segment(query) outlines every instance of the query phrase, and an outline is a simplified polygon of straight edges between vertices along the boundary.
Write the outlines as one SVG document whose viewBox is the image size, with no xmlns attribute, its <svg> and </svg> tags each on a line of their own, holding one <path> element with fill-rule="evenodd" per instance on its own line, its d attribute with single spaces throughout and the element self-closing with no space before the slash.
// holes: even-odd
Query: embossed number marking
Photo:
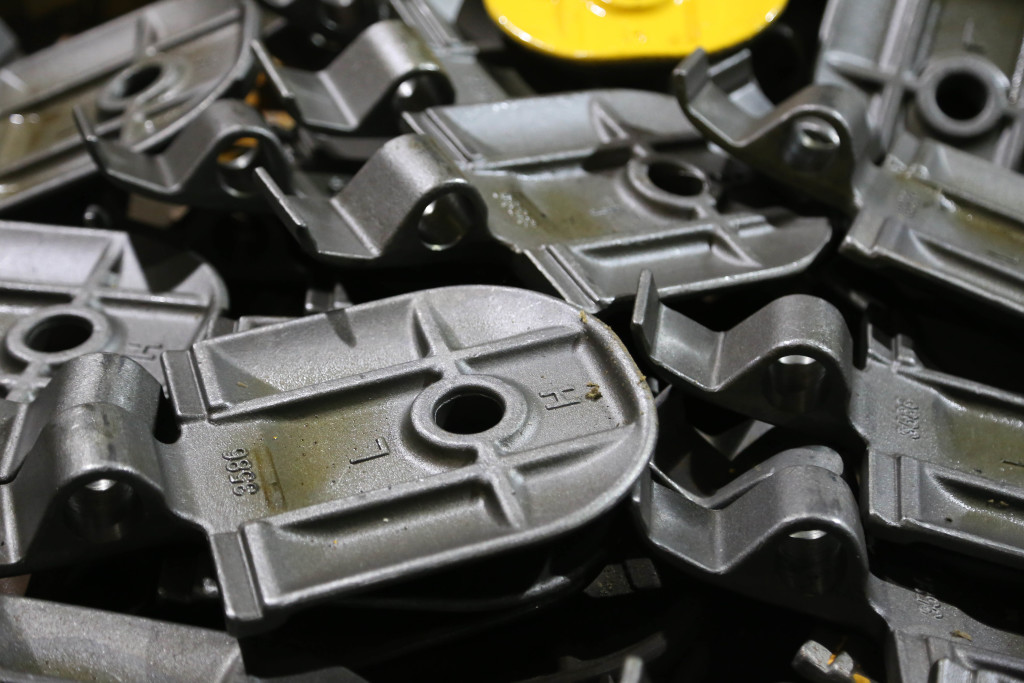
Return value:
<svg viewBox="0 0 1024 683">
<path fill-rule="evenodd" d="M 914 439 L 921 439 L 920 422 L 920 408 L 913 400 L 896 398 L 896 413 L 897 429 L 899 434 Z"/>
<path fill-rule="evenodd" d="M 255 482 L 256 478 L 248 451 L 242 448 L 238 448 L 222 454 L 222 458 L 226 460 L 225 469 L 228 474 L 228 480 L 232 488 L 232 493 L 236 496 L 253 495 L 259 492 L 259 485 Z"/>
</svg>

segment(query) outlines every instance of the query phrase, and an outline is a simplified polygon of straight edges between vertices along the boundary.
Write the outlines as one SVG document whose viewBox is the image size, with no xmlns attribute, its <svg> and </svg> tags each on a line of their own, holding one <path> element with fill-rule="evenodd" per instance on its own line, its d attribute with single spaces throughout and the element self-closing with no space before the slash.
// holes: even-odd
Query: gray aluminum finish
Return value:
<svg viewBox="0 0 1024 683">
<path fill-rule="evenodd" d="M 164 201 L 216 209 L 261 209 L 266 207 L 255 188 L 252 175 L 257 167 L 273 175 L 282 187 L 291 187 L 291 157 L 258 111 L 241 100 L 222 99 L 205 108 L 161 153 L 151 154 L 135 151 L 127 145 L 101 139 L 81 109 L 75 109 L 75 117 L 90 155 L 102 174 L 124 189 Z"/>
<path fill-rule="evenodd" d="M 366 162 L 349 182 L 333 197 L 303 173 L 295 173 L 295 194 L 289 194 L 267 168 L 256 169 L 256 181 L 268 203 L 304 249 L 321 260 L 341 264 L 384 261 L 421 263 L 435 252 L 448 250 L 463 241 L 480 240 L 486 208 L 478 193 L 431 139 L 409 134 L 390 139 Z"/>
<path fill-rule="evenodd" d="M 241 683 L 366 683 L 364 679 L 344 668 L 336 667 L 292 675 L 258 677 L 246 674 L 239 642 L 223 632 L 41 600 L 0 594 L 0 676 L 3 680 L 36 683 L 59 681 L 112 681 Z"/>
<path fill-rule="evenodd" d="M 1024 64 L 1024 10 L 1019 3 L 996 0 L 831 0 L 821 28 L 821 44 L 815 80 L 861 90 L 869 96 L 868 118 L 886 149 L 903 130 L 919 137 L 936 138 L 1008 169 L 1020 171 L 1024 148 L 1024 100 L 1020 99 Z"/>
<path fill-rule="evenodd" d="M 839 249 L 842 254 L 867 265 L 913 274 L 1019 315 L 1024 313 L 1024 215 L 1018 201 L 1024 193 L 1024 176 L 934 140 L 920 140 L 905 132 L 898 134 L 880 166 L 872 163 L 875 147 L 867 122 L 867 99 L 863 93 L 837 85 L 813 85 L 772 109 L 751 79 L 747 57 L 741 54 L 711 70 L 703 52 L 688 57 L 676 70 L 677 93 L 686 113 L 709 138 L 742 160 L 818 200 L 844 208 L 854 219 Z"/>
<path fill-rule="evenodd" d="M 671 476 L 655 461 L 633 491 L 632 501 L 639 526 L 655 549 L 691 573 L 747 595 L 885 637 L 888 681 L 954 683 L 965 680 L 1016 680 L 1024 671 L 1024 637 L 989 626 L 931 594 L 925 586 L 902 586 L 868 572 L 868 552 L 856 499 L 843 477 L 843 462 L 835 452 L 819 446 L 778 452 L 712 493 L 698 491 L 679 477 Z M 805 648 L 797 657 L 799 671 L 816 674 L 813 680 L 838 681 L 853 667 L 849 657 Z M 671 403 L 660 408 L 663 422 L 677 418 L 664 412 Z M 1008 678 L 985 678 L 1002 674 Z"/>
<path fill-rule="evenodd" d="M 414 31 L 397 19 L 374 23 L 361 33 L 323 71 L 311 72 L 277 65 L 259 42 L 253 43 L 253 51 L 272 88 L 287 110 L 304 126 L 315 131 L 336 134 L 360 134 L 368 123 L 379 125 L 383 108 L 393 105 L 397 96 L 406 88 L 423 87 L 437 94 L 440 99 L 432 104 L 444 104 L 451 101 L 453 94 L 447 78 L 430 49 Z"/>
<path fill-rule="evenodd" d="M 262 3 L 287 19 L 289 25 L 298 26 L 312 32 L 340 39 L 348 38 L 369 20 L 382 18 L 382 9 L 375 0 L 261 0 Z"/>
<path fill-rule="evenodd" d="M 235 639 L 221 632 L 22 597 L 0 595 L 0 676 L 6 681 L 46 681 L 69 680 L 171 682 L 206 681 L 220 683 L 254 681 L 246 675 L 239 646 Z"/>
<path fill-rule="evenodd" d="M 101 136 L 117 135 L 121 142 L 139 152 L 167 141 L 214 101 L 247 80 L 253 68 L 248 43 L 257 36 L 258 12 L 250 0 L 167 0 L 146 7 L 2 67 L 0 79 L 0 210 L 63 187 L 96 171 L 76 130 L 71 110 L 80 106 Z"/>
<path fill-rule="evenodd" d="M 863 368 L 853 367 L 853 339 L 840 313 L 825 300 L 799 295 L 779 298 L 729 331 L 714 332 L 660 304 L 649 274 L 645 274 L 639 290 L 632 324 L 646 355 L 672 382 L 711 401 L 761 421 L 814 434 L 840 444 L 853 454 L 865 449 L 860 502 L 871 531 L 900 542 L 922 541 L 1013 566 L 1024 566 L 1024 547 L 1020 509 L 1024 493 L 1024 397 L 925 368 L 903 335 L 887 340 L 871 326 L 866 333 L 868 354 Z"/>
<path fill-rule="evenodd" d="M 16 450 L 30 403 L 47 384 L 56 370 L 75 357 L 96 352 L 114 352 L 130 356 L 155 377 L 163 378 L 159 357 L 166 350 L 187 348 L 207 336 L 228 304 L 227 289 L 215 270 L 195 256 L 184 252 L 168 252 L 164 247 L 117 232 L 0 221 L 0 335 L 3 339 L 0 369 L 0 482 L 8 482 L 14 477 L 25 453 Z"/>
<path fill-rule="evenodd" d="M 567 300 L 591 313 L 632 297 L 640 271 L 650 268 L 658 274 L 665 296 L 692 295 L 795 274 L 807 268 L 828 242 L 832 233 L 825 219 L 806 219 L 778 210 L 771 219 L 738 205 L 719 206 L 725 159 L 709 150 L 697 130 L 681 114 L 671 96 L 634 90 L 608 90 L 508 100 L 500 103 L 438 107 L 405 116 L 414 131 L 431 136 L 479 192 L 487 206 L 488 230 L 499 242 L 524 257 Z"/>
<path fill-rule="evenodd" d="M 524 259 L 568 301 L 591 313 L 632 297 L 638 275 L 644 268 L 657 270 L 667 296 L 690 295 L 796 274 L 810 265 L 832 236 L 826 219 L 804 219 L 779 210 L 770 219 L 739 206 L 721 210 L 716 186 L 720 185 L 724 160 L 710 151 L 670 97 L 641 91 L 614 90 L 511 100 L 489 104 L 437 107 L 405 117 L 416 134 L 396 138 L 385 144 L 338 194 L 331 198 L 314 189 L 289 195 L 259 171 L 266 194 L 284 222 L 309 252 L 340 263 L 388 258 L 422 261 L 431 254 L 482 238 L 484 224 L 492 236 Z"/>
<path fill-rule="evenodd" d="M 439 61 L 454 91 L 454 101 L 458 104 L 470 104 L 501 101 L 508 98 L 508 93 L 479 61 L 480 49 L 473 43 L 465 40 L 430 0 L 388 0 L 388 4 L 395 15 L 416 32 Z"/>
<path fill-rule="evenodd" d="M 161 386 L 136 363 L 123 356 L 96 354 L 68 362 L 30 408 L 31 429 L 22 434 L 25 462 L 14 481 L 0 488 L 4 529 L 0 558 L 5 575 L 72 561 L 76 556 L 157 540 L 174 517 L 203 530 L 210 540 L 229 625 L 240 634 L 268 627 L 292 610 L 331 597 L 569 532 L 594 519 L 624 497 L 645 467 L 654 444 L 657 420 L 649 387 L 620 342 L 604 324 L 549 296 L 502 287 L 466 286 L 420 292 L 200 342 L 190 351 L 165 353 L 164 364 L 180 436 L 172 443 L 157 442 L 152 435 Z"/>
</svg>

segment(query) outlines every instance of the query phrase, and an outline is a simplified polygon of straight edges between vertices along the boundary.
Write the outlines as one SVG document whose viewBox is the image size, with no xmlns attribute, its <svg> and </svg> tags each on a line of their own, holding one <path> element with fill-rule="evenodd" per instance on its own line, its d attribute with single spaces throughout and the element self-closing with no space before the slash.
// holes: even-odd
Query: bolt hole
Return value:
<svg viewBox="0 0 1024 683">
<path fill-rule="evenodd" d="M 228 190 L 236 196 L 243 197 L 251 195 L 254 190 L 252 178 L 254 169 L 261 155 L 261 143 L 256 137 L 239 137 L 230 142 L 218 153 L 217 160 L 222 181 Z"/>
<path fill-rule="evenodd" d="M 826 167 L 839 149 L 841 144 L 839 133 L 830 123 L 815 117 L 806 117 L 797 120 L 793 123 L 788 144 L 784 153 L 785 162 L 796 170 L 806 172 L 818 172 Z"/>
<path fill-rule="evenodd" d="M 70 496 L 67 502 L 67 514 L 69 523 L 76 531 L 89 540 L 104 542 L 123 538 L 127 525 L 137 513 L 138 500 L 134 489 L 126 483 L 107 478 L 100 478 L 87 483 L 82 486 Z"/>
<path fill-rule="evenodd" d="M 163 67 L 159 64 L 147 64 L 140 67 L 132 68 L 124 72 L 118 80 L 113 92 L 114 96 L 124 99 L 134 97 L 141 93 L 154 84 L 163 75 Z"/>
<path fill-rule="evenodd" d="M 447 79 L 439 74 L 422 74 L 408 78 L 399 84 L 394 93 L 392 100 L 392 108 L 398 112 L 418 112 L 431 107 L 451 103 L 454 99 L 454 92 Z"/>
<path fill-rule="evenodd" d="M 822 150 L 831 151 L 839 148 L 840 140 L 838 134 L 832 126 L 821 121 L 811 120 L 802 120 L 796 123 L 797 133 L 802 147 L 809 150 Z"/>
<path fill-rule="evenodd" d="M 956 121 L 969 121 L 975 119 L 985 110 L 990 97 L 990 93 L 986 83 L 973 73 L 965 71 L 957 71 L 945 75 L 938 83 L 935 90 L 935 101 L 939 109 L 947 116 Z"/>
<path fill-rule="evenodd" d="M 647 170 L 648 177 L 655 186 L 664 191 L 674 195 L 686 197 L 698 196 L 705 191 L 706 184 L 704 180 L 692 171 L 680 165 L 668 162 L 657 162 L 650 164 Z"/>
<path fill-rule="evenodd" d="M 777 407 L 790 412 L 805 412 L 814 408 L 820 403 L 826 372 L 824 367 L 818 360 L 806 355 L 793 354 L 778 358 L 769 368 L 770 398 Z"/>
<path fill-rule="evenodd" d="M 434 412 L 434 420 L 441 429 L 454 434 L 476 434 L 487 431 L 497 425 L 505 414 L 505 403 L 497 396 L 479 391 L 469 391 L 450 396 L 439 403 Z"/>
<path fill-rule="evenodd" d="M 418 230 L 422 244 L 432 251 L 443 251 L 456 245 L 469 231 L 476 213 L 470 201 L 460 193 L 452 192 L 440 197 L 429 204 L 424 210 L 418 225 Z"/>
<path fill-rule="evenodd" d="M 795 589 L 807 595 L 822 595 L 830 591 L 841 579 L 842 570 L 843 548 L 839 540 L 826 530 L 813 528 L 793 532 L 784 537 L 778 548 L 780 564 L 779 566 L 787 583 Z"/>
<path fill-rule="evenodd" d="M 94 330 L 92 322 L 86 318 L 69 314 L 61 314 L 42 320 L 27 333 L 25 339 L 25 345 L 32 350 L 43 353 L 58 353 L 76 348 L 85 343 L 92 335 Z"/>
</svg>

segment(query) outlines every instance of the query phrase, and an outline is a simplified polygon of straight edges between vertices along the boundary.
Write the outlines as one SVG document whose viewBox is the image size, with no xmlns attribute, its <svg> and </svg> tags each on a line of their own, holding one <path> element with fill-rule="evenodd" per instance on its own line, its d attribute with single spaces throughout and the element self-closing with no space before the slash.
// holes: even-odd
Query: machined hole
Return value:
<svg viewBox="0 0 1024 683">
<path fill-rule="evenodd" d="M 677 196 L 692 197 L 702 194 L 706 188 L 705 180 L 692 171 L 683 166 L 671 162 L 659 161 L 649 165 L 647 169 L 648 177 L 655 186 L 666 192 Z"/>
<path fill-rule="evenodd" d="M 837 130 L 827 121 L 814 117 L 805 117 L 796 120 L 792 125 L 789 141 L 784 152 L 784 158 L 787 164 L 798 171 L 815 172 L 825 168 L 840 148 L 841 139 Z"/>
<path fill-rule="evenodd" d="M 454 94 L 450 84 L 445 77 L 436 73 L 423 73 L 412 76 L 401 82 L 394 92 L 391 103 L 394 110 L 398 112 L 418 112 L 430 107 L 449 103 L 454 100 Z"/>
<path fill-rule="evenodd" d="M 974 73 L 967 71 L 955 71 L 944 75 L 935 87 L 935 103 L 943 114 L 956 121 L 970 121 L 982 114 L 988 104 L 991 94 L 987 84 Z"/>
<path fill-rule="evenodd" d="M 84 344 L 92 335 L 94 330 L 93 323 L 87 318 L 71 314 L 60 314 L 42 320 L 29 330 L 25 336 L 24 343 L 28 348 L 41 353 L 59 353 L 76 348 Z"/>
<path fill-rule="evenodd" d="M 791 354 L 776 359 L 769 368 L 770 400 L 779 408 L 793 412 L 805 412 L 818 406 L 822 396 L 826 375 L 826 371 L 821 362 L 809 356 L 797 354 Z"/>
<path fill-rule="evenodd" d="M 475 388 L 451 394 L 440 401 L 434 411 L 434 421 L 441 429 L 454 434 L 477 434 L 491 429 L 501 421 L 505 413 L 505 405 L 503 400 L 495 394 Z"/>
<path fill-rule="evenodd" d="M 115 82 L 111 92 L 116 98 L 127 99 L 137 96 L 158 81 L 164 72 L 164 67 L 158 63 L 151 63 L 135 67 L 131 67 L 122 73 Z"/>
<path fill-rule="evenodd" d="M 123 537 L 128 525 L 137 513 L 138 501 L 135 491 L 129 484 L 108 478 L 100 478 L 84 484 L 67 499 L 67 517 L 70 524 L 79 534 L 92 541 L 112 541 Z"/>
<path fill-rule="evenodd" d="M 442 251 L 457 245 L 469 231 L 473 223 L 475 212 L 471 203 L 465 196 L 457 192 L 450 192 L 431 202 L 424 210 L 419 222 L 418 230 L 421 241 L 430 251 Z"/>
<path fill-rule="evenodd" d="M 254 170 L 261 154 L 261 142 L 255 137 L 244 136 L 235 139 L 229 143 L 218 153 L 217 158 L 218 167 L 222 181 L 229 191 L 238 196 L 248 196 L 255 190 L 252 179 Z"/>
<path fill-rule="evenodd" d="M 843 549 L 839 540 L 826 529 L 813 528 L 793 532 L 784 537 L 778 547 L 779 557 L 779 568 L 786 582 L 793 588 L 807 595 L 822 595 L 830 591 L 842 578 Z"/>
</svg>

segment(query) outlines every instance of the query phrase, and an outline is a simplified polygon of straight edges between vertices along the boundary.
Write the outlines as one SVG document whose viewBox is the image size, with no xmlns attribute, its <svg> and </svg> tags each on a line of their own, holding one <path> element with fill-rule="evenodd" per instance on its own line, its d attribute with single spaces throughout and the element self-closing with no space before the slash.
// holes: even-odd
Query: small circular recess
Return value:
<svg viewBox="0 0 1024 683">
<path fill-rule="evenodd" d="M 432 251 L 443 251 L 456 245 L 468 234 L 474 222 L 475 210 L 469 199 L 460 192 L 452 191 L 438 197 L 426 206 L 419 221 L 418 228 L 419 237 L 425 247 Z"/>
<path fill-rule="evenodd" d="M 789 135 L 789 139 L 783 153 L 785 162 L 795 170 L 803 172 L 819 172 L 827 167 L 841 147 L 841 138 L 835 127 L 829 122 L 815 116 L 806 116 L 793 121 Z"/>
<path fill-rule="evenodd" d="M 130 65 L 113 77 L 99 93 L 97 99 L 97 106 L 100 112 L 109 116 L 120 114 L 133 102 L 150 99 L 167 92 L 181 81 L 187 69 L 179 62 L 164 55 L 159 55 Z"/>
<path fill-rule="evenodd" d="M 707 182 L 698 172 L 684 165 L 667 161 L 655 161 L 648 166 L 647 171 L 648 178 L 659 189 L 670 194 L 683 197 L 693 197 L 701 195 L 707 189 Z"/>
<path fill-rule="evenodd" d="M 40 321 L 26 333 L 24 341 L 26 346 L 35 351 L 42 353 L 58 353 L 78 348 L 89 340 L 95 330 L 92 321 L 87 318 L 73 314 L 60 314 L 51 317 L 45 318 Z"/>
<path fill-rule="evenodd" d="M 107 478 L 100 478 L 84 484 L 68 497 L 66 510 L 68 522 L 78 533 L 89 540 L 101 542 L 116 540 L 122 538 L 138 509 L 138 498 L 132 486 L 127 483 Z"/>
<path fill-rule="evenodd" d="M 972 120 L 981 114 L 985 109 L 990 97 L 990 92 L 984 81 L 968 70 L 958 72 L 950 72 L 939 81 L 935 89 L 935 97 L 936 103 L 941 111 L 952 119 L 959 121 L 967 121 Z"/>
<path fill-rule="evenodd" d="M 255 190 L 253 182 L 254 172 L 263 155 L 261 142 L 258 138 L 250 136 L 240 136 L 225 143 L 217 156 L 217 166 L 222 185 L 228 192 L 237 197 L 249 197 Z"/>
<path fill-rule="evenodd" d="M 25 362 L 61 363 L 81 355 L 104 350 L 113 333 L 110 321 L 101 313 L 90 308 L 73 305 L 63 305 L 39 309 L 19 320 L 7 333 L 6 342 L 7 349 L 12 355 Z"/>
<path fill-rule="evenodd" d="M 804 412 L 816 408 L 821 401 L 826 375 L 826 370 L 822 363 L 808 355 L 792 354 L 777 358 L 769 367 L 769 398 L 776 407 L 791 412 Z"/>
<path fill-rule="evenodd" d="M 924 70 L 916 95 L 916 102 L 918 110 L 924 123 L 941 135 L 964 138 L 986 133 L 999 123 L 1007 104 L 1008 79 L 996 66 L 984 58 L 972 55 L 953 57 L 934 61 Z"/>
<path fill-rule="evenodd" d="M 413 402 L 410 412 L 411 425 L 417 434 L 445 452 L 465 452 L 466 448 L 479 443 L 481 439 L 492 441 L 505 440 L 531 427 L 528 421 L 529 403 L 519 387 L 493 375 L 473 374 L 455 376 L 434 382 L 422 390 Z"/>
<path fill-rule="evenodd" d="M 498 395 L 472 388 L 471 390 L 457 390 L 442 399 L 434 410 L 434 421 L 442 429 L 450 433 L 464 435 L 481 433 L 489 430 L 499 424 L 505 413 L 504 401 Z"/>
</svg>

